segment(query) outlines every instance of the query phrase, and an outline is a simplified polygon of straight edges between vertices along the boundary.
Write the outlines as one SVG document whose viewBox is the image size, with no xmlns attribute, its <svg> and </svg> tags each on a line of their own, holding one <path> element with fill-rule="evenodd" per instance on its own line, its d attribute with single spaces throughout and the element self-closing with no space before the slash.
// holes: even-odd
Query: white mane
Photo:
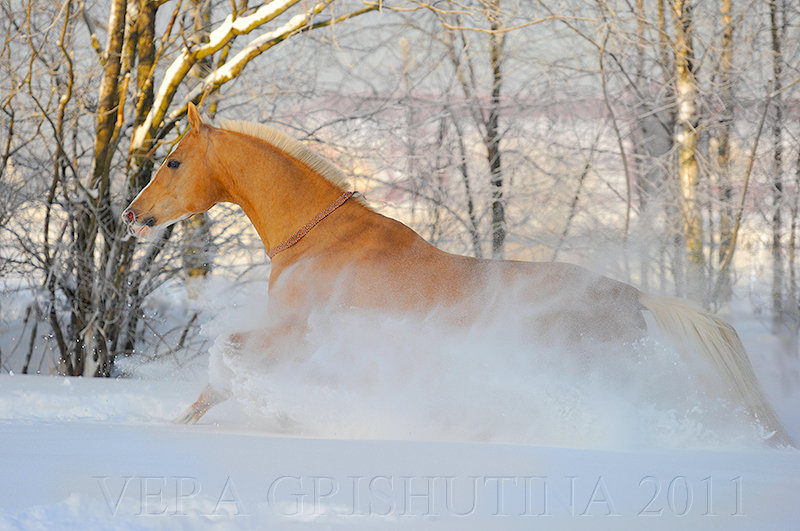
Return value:
<svg viewBox="0 0 800 531">
<path fill-rule="evenodd" d="M 237 120 L 220 120 L 220 129 L 236 132 L 261 139 L 272 145 L 278 149 L 296 158 L 324 177 L 338 186 L 346 185 L 346 176 L 331 163 L 320 156 L 299 141 L 269 126 L 257 123 Z"/>
</svg>

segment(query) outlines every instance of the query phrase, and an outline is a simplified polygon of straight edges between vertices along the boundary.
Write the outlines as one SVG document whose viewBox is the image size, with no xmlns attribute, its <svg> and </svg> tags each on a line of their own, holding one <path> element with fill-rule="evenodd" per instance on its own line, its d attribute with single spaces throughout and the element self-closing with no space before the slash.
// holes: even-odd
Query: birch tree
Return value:
<svg viewBox="0 0 800 531">
<path fill-rule="evenodd" d="M 700 175 L 697 157 L 698 141 L 697 82 L 694 70 L 695 60 L 692 9 L 692 0 L 674 0 L 673 8 L 675 20 L 675 86 L 677 117 L 675 140 L 677 148 L 681 212 L 683 231 L 682 231 L 688 262 L 688 291 L 694 295 L 705 293 L 706 289 L 704 275 L 705 262 L 702 215 L 700 209 L 698 194 Z"/>
</svg>

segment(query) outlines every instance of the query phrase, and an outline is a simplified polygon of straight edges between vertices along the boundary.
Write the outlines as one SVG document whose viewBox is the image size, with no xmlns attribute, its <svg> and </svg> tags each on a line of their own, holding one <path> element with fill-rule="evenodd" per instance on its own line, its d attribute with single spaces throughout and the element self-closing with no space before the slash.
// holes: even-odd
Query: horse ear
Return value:
<svg viewBox="0 0 800 531">
<path fill-rule="evenodd" d="M 198 130 L 204 125 L 196 108 L 193 103 L 189 102 L 188 105 L 187 114 L 190 126 L 195 130 Z"/>
</svg>

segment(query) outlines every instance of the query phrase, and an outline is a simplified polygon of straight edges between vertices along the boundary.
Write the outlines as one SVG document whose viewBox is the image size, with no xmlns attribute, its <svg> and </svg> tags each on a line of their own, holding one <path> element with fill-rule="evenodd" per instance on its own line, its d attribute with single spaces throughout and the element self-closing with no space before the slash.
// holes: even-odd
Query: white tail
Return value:
<svg viewBox="0 0 800 531">
<path fill-rule="evenodd" d="M 738 335 L 732 326 L 720 318 L 693 305 L 687 301 L 678 298 L 640 293 L 639 302 L 650 311 L 661 331 L 694 354 L 700 354 L 707 357 L 724 378 L 732 393 L 741 400 L 755 420 L 772 433 L 769 439 L 774 445 L 792 445 L 791 439 L 768 401 L 759 385 L 745 349 Z"/>
</svg>

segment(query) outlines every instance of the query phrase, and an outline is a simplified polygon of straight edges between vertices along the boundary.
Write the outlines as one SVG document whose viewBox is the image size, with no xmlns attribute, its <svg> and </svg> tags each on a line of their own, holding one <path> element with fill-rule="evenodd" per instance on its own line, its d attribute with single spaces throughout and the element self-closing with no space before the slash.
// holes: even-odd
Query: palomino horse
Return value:
<svg viewBox="0 0 800 531">
<path fill-rule="evenodd" d="M 374 212 L 342 188 L 343 174 L 303 145 L 270 128 L 253 123 L 226 122 L 219 129 L 203 122 L 191 104 L 187 116 L 191 127 L 148 184 L 121 215 L 133 233 L 140 236 L 208 209 L 220 201 L 239 204 L 257 230 L 272 262 L 269 284 L 269 327 L 261 336 L 269 355 L 281 355 L 277 345 L 288 338 L 300 341 L 311 310 L 319 307 L 372 309 L 421 315 L 444 314 L 447 323 L 455 326 L 472 324 L 481 313 L 511 303 L 537 308 L 529 325 L 532 337 L 577 342 L 633 340 L 645 334 L 644 310 L 648 310 L 661 330 L 684 345 L 688 353 L 711 362 L 724 380 L 732 400 L 739 401 L 767 432 L 773 445 L 792 444 L 790 439 L 760 388 L 744 348 L 733 328 L 722 320 L 679 299 L 645 294 L 633 287 L 568 264 L 486 260 L 449 254 L 433 247 L 405 225 Z M 178 421 L 194 422 L 225 396 L 209 386 Z"/>
</svg>

